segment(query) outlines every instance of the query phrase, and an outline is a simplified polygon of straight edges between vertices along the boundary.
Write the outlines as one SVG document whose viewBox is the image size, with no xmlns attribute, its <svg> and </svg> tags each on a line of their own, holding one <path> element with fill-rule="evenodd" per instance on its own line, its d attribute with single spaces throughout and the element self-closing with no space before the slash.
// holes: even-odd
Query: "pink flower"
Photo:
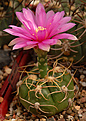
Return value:
<svg viewBox="0 0 86 121">
<path fill-rule="evenodd" d="M 25 27 L 19 27 L 12 25 L 8 26 L 13 28 L 5 29 L 4 31 L 9 33 L 10 34 L 17 36 L 19 37 L 14 39 L 9 43 L 10 46 L 14 45 L 13 49 L 18 49 L 23 47 L 24 49 L 28 49 L 32 48 L 37 47 L 45 51 L 49 51 L 50 49 L 50 45 L 60 44 L 62 42 L 58 39 L 69 39 L 74 40 L 78 39 L 73 35 L 71 34 L 61 33 L 64 32 L 75 26 L 75 24 L 73 23 L 66 23 L 69 22 L 71 19 L 71 17 L 63 17 L 65 13 L 63 12 L 65 11 L 55 13 L 51 10 L 46 13 L 44 8 L 42 4 L 40 3 L 39 3 L 36 9 L 36 12 L 34 16 L 34 14 L 29 8 L 27 9 L 23 8 L 23 13 L 21 12 L 16 12 L 16 14 L 18 18 L 24 26 Z"/>
</svg>

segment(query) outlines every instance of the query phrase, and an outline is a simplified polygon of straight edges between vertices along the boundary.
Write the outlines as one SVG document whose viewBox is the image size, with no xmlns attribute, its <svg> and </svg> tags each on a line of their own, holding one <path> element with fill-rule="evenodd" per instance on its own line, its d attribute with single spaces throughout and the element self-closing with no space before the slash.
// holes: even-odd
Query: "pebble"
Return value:
<svg viewBox="0 0 86 121">
<path fill-rule="evenodd" d="M 3 76 L 1 74 L 0 76 L 0 80 L 3 80 Z"/>
<path fill-rule="evenodd" d="M 77 103 L 80 104 L 80 99 L 77 99 Z"/>
<path fill-rule="evenodd" d="M 46 119 L 45 118 L 41 118 L 40 121 L 46 121 Z"/>
<path fill-rule="evenodd" d="M 10 115 L 11 114 L 6 114 L 6 117 L 9 117 Z"/>
<path fill-rule="evenodd" d="M 4 72 L 6 73 L 3 73 L 3 76 L 4 78 L 8 76 L 8 73 Z"/>
<path fill-rule="evenodd" d="M 74 113 L 69 114 L 72 116 L 73 116 L 76 114 Z"/>
<path fill-rule="evenodd" d="M 85 103 L 86 101 L 86 97 L 82 97 L 81 99 L 80 97 L 80 103 Z"/>
<path fill-rule="evenodd" d="M 52 115 L 52 117 L 47 119 L 47 121 L 56 121 L 54 117 Z"/>
<path fill-rule="evenodd" d="M 0 75 L 3 75 L 3 71 L 1 69 L 0 71 Z"/>
<path fill-rule="evenodd" d="M 38 120 L 40 119 L 35 119 L 35 121 L 40 121 Z M 40 118 L 41 121 L 45 121 L 43 120 L 41 120 Z"/>
<path fill-rule="evenodd" d="M 83 104 L 80 104 L 80 107 L 83 108 Z"/>
<path fill-rule="evenodd" d="M 2 86 L 4 84 L 4 80 L 2 80 L 1 82 Z"/>
<path fill-rule="evenodd" d="M 22 113 L 22 108 L 18 106 L 17 107 L 16 112 L 18 116 Z"/>
<path fill-rule="evenodd" d="M 83 69 L 78 69 L 78 70 L 81 74 L 83 71 Z"/>
<path fill-rule="evenodd" d="M 86 108 L 83 108 L 83 112 L 86 112 Z"/>
<path fill-rule="evenodd" d="M 82 119 L 81 117 L 80 121 L 86 121 L 86 111 L 84 114 L 83 112 Z"/>
<path fill-rule="evenodd" d="M 83 95 L 81 96 L 86 96 L 86 90 L 82 90 L 81 94 Z"/>
<path fill-rule="evenodd" d="M 23 114 L 24 116 L 28 116 L 28 112 L 24 112 Z"/>
<path fill-rule="evenodd" d="M 56 114 L 54 117 L 57 119 L 59 119 L 59 116 Z"/>
<path fill-rule="evenodd" d="M 60 119 L 63 118 L 63 115 L 60 114 Z"/>
<path fill-rule="evenodd" d="M 63 111 L 62 114 L 65 115 L 66 111 Z"/>
<path fill-rule="evenodd" d="M 81 108 L 78 112 L 78 114 L 84 113 L 83 112 L 83 110 Z"/>
<path fill-rule="evenodd" d="M 83 70 L 83 74 L 86 74 L 86 70 Z"/>
<path fill-rule="evenodd" d="M 13 113 L 13 119 L 17 118 L 16 117 L 15 113 L 14 115 Z"/>
<path fill-rule="evenodd" d="M 84 107 L 86 108 L 86 103 L 84 103 Z"/>
<path fill-rule="evenodd" d="M 78 112 L 74 107 L 73 112 L 78 113 Z"/>
<path fill-rule="evenodd" d="M 86 82 L 81 82 L 80 80 L 80 84 L 84 87 L 86 87 Z"/>
<path fill-rule="evenodd" d="M 16 121 L 16 119 L 12 119 L 12 121 Z"/>
<path fill-rule="evenodd" d="M 76 114 L 74 118 L 76 119 L 74 120 L 78 120 L 78 115 Z"/>
<path fill-rule="evenodd" d="M 0 97 L 0 103 L 2 103 L 3 99 L 3 97 Z"/>
<path fill-rule="evenodd" d="M 68 114 L 72 114 L 72 110 L 70 109 L 68 109 L 66 113 Z"/>
<path fill-rule="evenodd" d="M 78 110 L 80 109 L 80 106 L 75 106 L 75 109 Z"/>
<path fill-rule="evenodd" d="M 7 74 L 10 74 L 12 70 L 12 69 L 7 66 L 6 67 L 5 65 L 4 70 Z"/>
<path fill-rule="evenodd" d="M 63 117 L 62 119 L 58 119 L 58 121 L 65 121 L 65 119 Z"/>
<path fill-rule="evenodd" d="M 82 116 L 82 114 L 77 115 L 81 118 Z"/>
<path fill-rule="evenodd" d="M 20 115 L 20 118 L 23 119 L 23 115 Z"/>
<path fill-rule="evenodd" d="M 64 116 L 65 119 L 67 119 L 68 114 L 66 113 Z"/>
<path fill-rule="evenodd" d="M 29 121 L 33 121 L 31 118 Z"/>
<path fill-rule="evenodd" d="M 86 121 L 86 118 L 82 119 L 84 118 L 81 118 L 80 121 Z"/>
<path fill-rule="evenodd" d="M 85 77 L 85 75 L 80 75 L 80 79 L 84 79 Z"/>
<path fill-rule="evenodd" d="M 68 114 L 68 119 L 73 120 L 73 116 L 69 115 Z"/>
</svg>

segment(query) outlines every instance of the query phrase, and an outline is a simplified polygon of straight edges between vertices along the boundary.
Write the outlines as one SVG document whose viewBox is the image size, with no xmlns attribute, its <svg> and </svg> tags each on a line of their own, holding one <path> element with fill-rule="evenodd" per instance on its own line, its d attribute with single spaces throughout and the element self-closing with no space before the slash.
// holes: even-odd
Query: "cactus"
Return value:
<svg viewBox="0 0 86 121">
<path fill-rule="evenodd" d="M 60 46 L 62 42 L 58 39 L 67 38 L 71 38 L 71 39 L 76 41 L 77 37 L 71 34 L 63 33 L 64 32 L 75 26 L 75 24 L 73 23 L 68 23 L 69 20 L 70 22 L 71 17 L 63 17 L 65 13 L 64 11 L 58 12 L 56 14 L 52 11 L 47 12 L 46 14 L 44 7 L 40 2 L 37 6 L 35 16 L 33 13 L 30 9 L 27 9 L 23 8 L 23 13 L 19 12 L 16 12 L 17 18 L 21 21 L 23 25 L 22 27 L 18 27 L 13 25 L 10 25 L 11 29 L 5 29 L 4 31 L 16 36 L 18 36 L 18 38 L 13 39 L 9 44 L 10 46 L 14 45 L 13 48 L 14 49 L 24 48 L 24 50 L 34 48 L 34 49 L 37 54 L 37 66 L 35 67 L 29 72 L 23 68 L 23 72 L 26 72 L 26 76 L 19 82 L 18 91 L 20 101 L 27 110 L 38 116 L 44 115 L 49 116 L 56 115 L 54 114 L 58 113 L 63 110 L 67 107 L 69 102 L 73 99 L 74 95 L 74 84 L 73 82 L 74 78 L 69 69 L 71 65 L 67 68 L 62 65 L 56 60 L 53 65 L 54 66 L 49 67 L 48 63 L 47 54 L 50 50 L 50 46 L 59 44 Z"/>
<path fill-rule="evenodd" d="M 37 57 L 38 63 L 38 67 L 34 67 L 30 72 L 26 72 L 27 74 L 22 80 L 21 85 L 19 87 L 19 95 L 20 101 L 26 109 L 33 113 L 34 114 L 38 116 L 44 115 L 49 116 L 55 115 L 55 114 L 60 112 L 65 109 L 68 105 L 69 100 L 73 98 L 74 94 L 74 90 L 73 77 L 68 69 L 63 66 L 57 65 L 57 61 L 56 60 L 52 68 L 47 66 L 47 62 L 46 61 L 47 59 L 46 52 L 39 50 L 41 51 L 36 50 L 36 51 L 38 54 L 38 59 Z M 48 71 L 47 69 L 48 67 Z"/>
<path fill-rule="evenodd" d="M 61 9 L 65 10 L 65 15 L 71 15 L 72 17 L 72 23 L 73 21 L 76 25 L 75 27 L 70 30 L 68 30 L 68 33 L 72 33 L 77 36 L 78 40 L 79 41 L 67 40 L 61 40 L 62 42 L 62 44 L 57 46 L 57 45 L 52 46 L 50 54 L 53 55 L 55 55 L 54 58 L 62 57 L 64 61 L 70 62 L 68 61 L 71 61 L 75 63 L 73 64 L 82 63 L 86 61 L 85 56 L 86 58 L 86 53 L 85 55 L 86 51 L 86 7 L 85 9 L 86 5 L 86 2 L 82 1 L 79 1 L 75 0 L 77 1 L 72 1 L 68 2 L 64 1 L 63 3 L 61 0 L 60 6 L 61 4 L 60 8 L 57 9 L 60 10 L 58 9 L 63 10 Z M 67 7 L 68 6 L 70 7 Z"/>
</svg>

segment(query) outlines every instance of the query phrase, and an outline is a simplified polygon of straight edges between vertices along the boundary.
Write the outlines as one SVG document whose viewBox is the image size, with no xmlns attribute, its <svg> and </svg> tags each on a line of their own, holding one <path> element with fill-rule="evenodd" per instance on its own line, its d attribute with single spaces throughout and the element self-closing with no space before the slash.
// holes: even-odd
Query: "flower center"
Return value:
<svg viewBox="0 0 86 121">
<path fill-rule="evenodd" d="M 38 28 L 36 28 L 35 32 L 36 30 L 36 33 L 41 30 L 42 30 L 42 31 L 47 29 L 41 26 L 38 26 Z"/>
<path fill-rule="evenodd" d="M 47 32 L 46 28 L 42 27 L 43 26 L 38 26 L 35 30 L 35 32 L 36 40 L 40 42 L 44 40 L 44 38 L 45 40 L 47 36 Z M 33 35 L 34 35 L 34 34 L 33 33 Z"/>
</svg>

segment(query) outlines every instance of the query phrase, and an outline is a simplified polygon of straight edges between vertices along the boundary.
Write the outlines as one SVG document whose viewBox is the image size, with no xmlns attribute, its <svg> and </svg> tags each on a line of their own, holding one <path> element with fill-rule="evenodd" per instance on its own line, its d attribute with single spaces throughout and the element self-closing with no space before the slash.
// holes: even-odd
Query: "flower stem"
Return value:
<svg viewBox="0 0 86 121">
<path fill-rule="evenodd" d="M 40 78 L 44 78 L 47 74 L 47 52 L 39 49 L 35 49 L 36 54 L 37 52 L 38 57 L 37 58 L 39 71 L 40 73 Z"/>
</svg>

